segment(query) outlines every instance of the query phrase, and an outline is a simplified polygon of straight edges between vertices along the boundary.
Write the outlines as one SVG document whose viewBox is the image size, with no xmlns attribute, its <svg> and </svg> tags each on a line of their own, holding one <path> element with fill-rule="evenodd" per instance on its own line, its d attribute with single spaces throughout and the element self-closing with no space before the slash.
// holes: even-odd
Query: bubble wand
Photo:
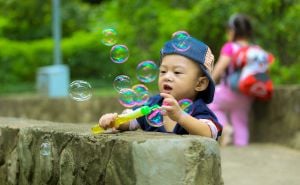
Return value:
<svg viewBox="0 0 300 185">
<path fill-rule="evenodd" d="M 143 116 L 150 114 L 153 110 L 159 109 L 160 107 L 159 105 L 155 105 L 151 107 L 147 106 L 143 106 L 137 109 L 132 112 L 124 114 L 122 114 L 118 115 L 113 124 L 114 127 L 119 127 L 119 126 L 132 120 L 140 117 Z M 91 129 L 93 134 L 97 134 L 102 133 L 106 130 L 105 129 L 101 127 L 97 124 L 98 125 L 94 125 Z"/>
</svg>

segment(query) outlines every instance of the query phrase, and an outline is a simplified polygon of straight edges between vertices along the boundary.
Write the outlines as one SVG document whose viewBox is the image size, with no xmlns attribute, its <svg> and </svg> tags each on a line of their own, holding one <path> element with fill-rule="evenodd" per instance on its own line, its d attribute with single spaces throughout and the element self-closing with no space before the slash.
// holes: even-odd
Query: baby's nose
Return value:
<svg viewBox="0 0 300 185">
<path fill-rule="evenodd" d="M 173 81 L 173 77 L 172 73 L 168 72 L 167 72 L 165 76 L 165 80 L 168 81 Z"/>
</svg>

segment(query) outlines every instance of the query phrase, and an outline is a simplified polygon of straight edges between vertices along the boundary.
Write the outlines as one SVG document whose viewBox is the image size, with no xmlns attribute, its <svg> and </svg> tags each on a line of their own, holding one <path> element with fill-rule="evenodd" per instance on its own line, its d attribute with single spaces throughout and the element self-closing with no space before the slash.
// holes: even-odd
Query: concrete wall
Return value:
<svg viewBox="0 0 300 185">
<path fill-rule="evenodd" d="M 251 116 L 250 124 L 251 130 L 251 142 L 266 142 L 277 143 L 285 145 L 300 150 L 300 86 L 294 86 L 287 86 L 277 87 L 272 101 L 268 102 L 255 102 L 252 109 Z"/>
<path fill-rule="evenodd" d="M 9 97 L 0 97 L 0 116 L 7 117 L 11 117 L 26 118 L 40 120 L 48 120 L 56 122 L 75 123 L 89 123 L 98 122 L 99 117 L 104 113 L 111 112 L 120 112 L 123 108 L 115 97 L 102 98 L 96 97 L 91 98 L 89 101 L 79 102 L 73 100 L 68 98 L 54 99 L 50 99 L 46 97 L 24 96 L 11 96 Z"/>
<path fill-rule="evenodd" d="M 216 185 L 223 184 L 221 176 L 221 168 L 220 153 L 217 142 L 209 138 L 205 138 L 197 136 L 182 136 L 170 134 L 151 133 L 147 133 L 139 131 L 114 134 L 108 134 L 92 135 L 90 132 L 90 125 L 86 124 L 76 124 L 60 123 L 22 119 L 0 117 L 0 185 L 42 185 L 46 184 L 75 185 L 82 185 L 86 184 L 93 185 L 156 185 L 160 184 L 167 185 Z"/>
</svg>

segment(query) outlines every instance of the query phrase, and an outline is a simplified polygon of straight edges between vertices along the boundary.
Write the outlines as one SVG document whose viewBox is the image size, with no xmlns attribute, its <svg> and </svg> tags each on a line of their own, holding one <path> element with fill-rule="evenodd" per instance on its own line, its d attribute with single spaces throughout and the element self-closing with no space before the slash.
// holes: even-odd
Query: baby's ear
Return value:
<svg viewBox="0 0 300 185">
<path fill-rule="evenodd" d="M 209 79 L 205 76 L 201 76 L 203 77 L 199 77 L 196 85 L 195 90 L 199 92 L 202 91 L 206 90 L 206 88 L 207 88 L 209 84 Z"/>
</svg>

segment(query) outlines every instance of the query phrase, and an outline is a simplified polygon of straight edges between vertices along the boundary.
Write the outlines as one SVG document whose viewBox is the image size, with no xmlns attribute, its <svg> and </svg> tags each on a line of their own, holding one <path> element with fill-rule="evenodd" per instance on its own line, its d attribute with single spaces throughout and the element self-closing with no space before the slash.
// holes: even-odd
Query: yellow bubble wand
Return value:
<svg viewBox="0 0 300 185">
<path fill-rule="evenodd" d="M 140 117 L 143 116 L 150 114 L 152 111 L 157 109 L 161 107 L 159 105 L 155 105 L 151 107 L 147 106 L 143 106 L 129 113 L 123 114 L 118 115 L 113 124 L 114 127 L 119 127 L 119 126 L 132 120 Z M 93 134 L 99 134 L 104 132 L 105 130 L 105 129 L 99 126 L 99 124 L 92 126 L 91 130 Z"/>
</svg>

